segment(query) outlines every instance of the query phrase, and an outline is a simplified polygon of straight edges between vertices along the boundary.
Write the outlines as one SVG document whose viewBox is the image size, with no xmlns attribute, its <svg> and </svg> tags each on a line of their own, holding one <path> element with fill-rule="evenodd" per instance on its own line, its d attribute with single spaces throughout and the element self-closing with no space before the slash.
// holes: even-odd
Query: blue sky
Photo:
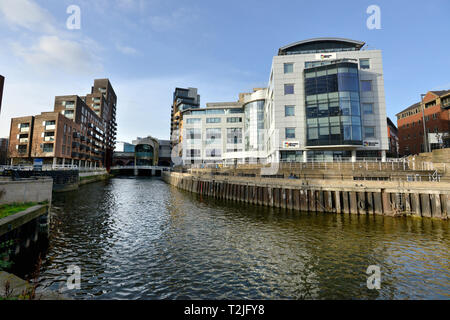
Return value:
<svg viewBox="0 0 450 320">
<path fill-rule="evenodd" d="M 370 49 L 381 49 L 383 53 L 385 88 L 388 115 L 396 122 L 395 114 L 420 99 L 420 94 L 430 90 L 450 89 L 450 44 L 449 40 L 450 22 L 448 15 L 450 4 L 449 0 L 431 0 L 426 2 L 365 0 L 345 1 L 261 1 L 245 0 L 235 1 L 101 0 L 0 0 L 0 74 L 7 77 L 0 123 L 0 136 L 9 136 L 10 117 L 24 116 L 52 110 L 54 96 L 70 94 L 84 95 L 89 92 L 94 78 L 110 78 L 118 97 L 118 140 L 130 141 L 137 136 L 151 135 L 163 139 L 169 139 L 170 106 L 174 87 L 198 87 L 202 102 L 237 101 L 238 93 L 267 85 L 272 59 L 279 47 L 301 40 L 317 37 L 340 37 L 365 41 Z M 381 30 L 370 30 L 366 27 L 367 9 L 371 4 L 381 7 Z M 81 9 L 81 30 L 68 30 L 66 26 L 68 5 L 78 5 Z"/>
</svg>

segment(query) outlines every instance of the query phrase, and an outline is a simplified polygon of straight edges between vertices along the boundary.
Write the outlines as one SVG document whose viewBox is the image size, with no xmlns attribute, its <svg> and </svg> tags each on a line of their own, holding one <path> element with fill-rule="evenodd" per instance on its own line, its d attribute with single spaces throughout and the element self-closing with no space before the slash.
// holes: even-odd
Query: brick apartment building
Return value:
<svg viewBox="0 0 450 320">
<path fill-rule="evenodd" d="M 443 91 L 430 91 L 423 97 L 423 109 L 422 102 L 416 103 L 397 114 L 397 121 L 399 137 L 399 152 L 402 156 L 424 152 L 443 147 L 450 147 L 449 141 L 450 123 L 449 113 L 450 107 L 450 89 Z M 424 140 L 424 126 L 423 119 L 425 119 L 425 129 L 427 134 Z M 424 109 L 424 114 L 421 113 Z"/>
<path fill-rule="evenodd" d="M 0 76 L 0 112 L 1 114 L 2 100 L 3 94 L 4 82 L 5 78 L 1 75 Z"/>
<path fill-rule="evenodd" d="M 44 112 L 36 116 L 15 118 L 11 120 L 9 156 L 11 164 L 32 164 L 34 159 L 42 159 L 44 164 L 75 165 L 82 167 L 105 167 L 109 170 L 114 149 L 116 132 L 116 120 L 115 113 L 117 99 L 113 89 L 108 79 L 95 80 L 90 94 L 82 97 L 76 95 L 62 96 L 55 97 L 54 112 Z"/>
</svg>

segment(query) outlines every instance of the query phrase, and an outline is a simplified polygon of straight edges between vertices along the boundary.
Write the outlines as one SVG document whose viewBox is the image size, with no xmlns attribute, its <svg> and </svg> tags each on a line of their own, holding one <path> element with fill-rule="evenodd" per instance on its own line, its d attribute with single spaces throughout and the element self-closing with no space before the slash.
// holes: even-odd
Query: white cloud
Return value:
<svg viewBox="0 0 450 320">
<path fill-rule="evenodd" d="M 35 0 L 0 0 L 0 17 L 3 16 L 8 25 L 14 30 L 18 31 L 20 35 L 15 41 L 9 41 L 11 48 L 11 52 L 17 57 L 21 58 L 26 63 L 34 67 L 34 71 L 38 71 L 43 73 L 68 72 L 83 73 L 102 70 L 102 65 L 99 56 L 95 53 L 100 50 L 100 46 L 94 41 L 79 33 L 70 32 L 57 25 L 53 16 L 45 9 L 39 6 Z M 20 29 L 26 28 L 29 33 L 22 33 Z"/>
<path fill-rule="evenodd" d="M 193 10 L 189 8 L 179 7 L 167 15 L 160 15 L 150 16 L 148 20 L 151 26 L 157 31 L 166 31 L 172 29 L 179 28 L 187 23 L 192 23 L 199 18 L 199 15 Z"/>
<path fill-rule="evenodd" d="M 41 36 L 37 43 L 28 48 L 23 46 L 19 43 L 14 43 L 13 48 L 15 54 L 23 58 L 25 62 L 42 71 L 49 70 L 58 70 L 66 72 L 84 73 L 101 70 L 101 65 L 96 56 L 87 48 L 88 46 L 76 41 L 62 39 L 57 36 Z"/>
<path fill-rule="evenodd" d="M 116 49 L 123 54 L 128 55 L 134 56 L 135 55 L 139 54 L 139 51 L 136 49 L 128 46 L 124 46 L 120 44 L 116 44 Z"/>
<path fill-rule="evenodd" d="M 54 20 L 50 13 L 46 10 L 42 8 L 33 1 L 31 0 L 0 0 L 0 12 L 8 24 L 13 28 L 20 27 L 25 28 L 31 31 L 40 31 L 48 33 L 55 33 L 56 29 L 53 24 Z"/>
</svg>

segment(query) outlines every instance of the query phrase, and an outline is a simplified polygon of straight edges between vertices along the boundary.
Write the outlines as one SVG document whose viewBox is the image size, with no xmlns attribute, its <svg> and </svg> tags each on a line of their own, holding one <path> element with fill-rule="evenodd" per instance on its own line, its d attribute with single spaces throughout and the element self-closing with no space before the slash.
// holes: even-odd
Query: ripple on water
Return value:
<svg viewBox="0 0 450 320">
<path fill-rule="evenodd" d="M 65 284 L 67 266 L 73 264 L 80 266 L 82 273 L 82 290 L 68 292 L 78 299 L 350 299 L 421 299 L 425 298 L 450 299 L 450 267 L 449 222 L 368 217 L 300 213 L 224 202 L 212 199 L 200 198 L 169 186 L 157 179 L 131 179 L 113 179 L 107 182 L 87 185 L 72 193 L 56 195 L 53 201 L 50 247 L 41 269 L 40 284 L 58 288 Z M 369 291 L 366 286 L 366 268 L 373 264 L 380 265 L 382 272 L 382 289 L 378 292 Z"/>
</svg>

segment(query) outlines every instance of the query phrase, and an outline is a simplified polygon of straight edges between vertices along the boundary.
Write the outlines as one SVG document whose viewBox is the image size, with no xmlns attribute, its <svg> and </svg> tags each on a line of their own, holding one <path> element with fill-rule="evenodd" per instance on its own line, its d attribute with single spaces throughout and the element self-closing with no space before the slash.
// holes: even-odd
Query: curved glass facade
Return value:
<svg viewBox="0 0 450 320">
<path fill-rule="evenodd" d="M 245 151 L 259 151 L 263 150 L 264 146 L 264 112 L 265 100 L 260 100 L 249 103 L 244 106 L 245 120 L 245 125 L 244 129 L 245 133 Z"/>
<path fill-rule="evenodd" d="M 151 145 L 145 144 L 140 144 L 135 147 L 136 165 L 145 165 L 152 166 L 154 163 L 154 149 Z"/>
<path fill-rule="evenodd" d="M 359 86 L 358 63 L 342 62 L 306 69 L 305 70 L 305 85 L 306 107 L 307 135 L 307 146 L 338 145 L 362 145 L 361 113 L 360 106 Z"/>
</svg>

